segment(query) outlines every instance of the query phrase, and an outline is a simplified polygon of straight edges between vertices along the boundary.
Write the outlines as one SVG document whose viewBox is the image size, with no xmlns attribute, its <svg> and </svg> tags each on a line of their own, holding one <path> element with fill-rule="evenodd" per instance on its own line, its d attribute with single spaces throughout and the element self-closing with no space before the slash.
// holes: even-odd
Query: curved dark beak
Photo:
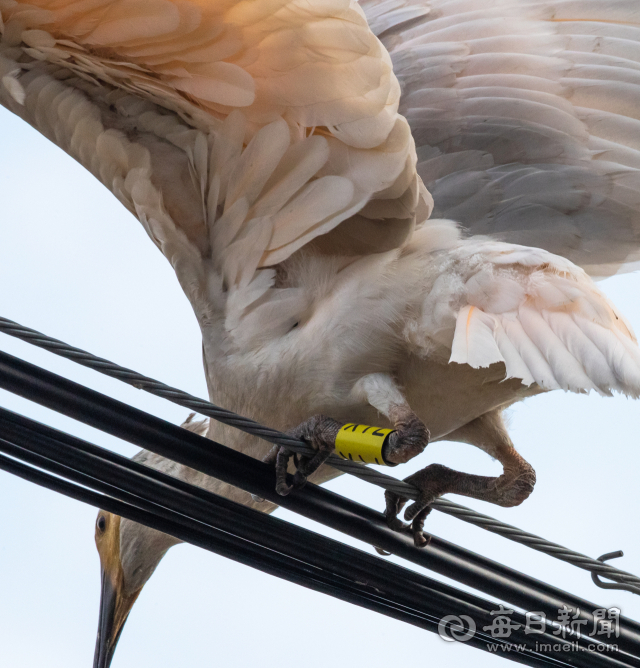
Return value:
<svg viewBox="0 0 640 668">
<path fill-rule="evenodd" d="M 130 602 L 124 600 L 119 589 L 112 581 L 108 574 L 102 569 L 101 576 L 101 596 L 98 628 L 93 668 L 109 668 L 120 636 L 130 610 L 137 596 L 132 597 Z"/>
</svg>

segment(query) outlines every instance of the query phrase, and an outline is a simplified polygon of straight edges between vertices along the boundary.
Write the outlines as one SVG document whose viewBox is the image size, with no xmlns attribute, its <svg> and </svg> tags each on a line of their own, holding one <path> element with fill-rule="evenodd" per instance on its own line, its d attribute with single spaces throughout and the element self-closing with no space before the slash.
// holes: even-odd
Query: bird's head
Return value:
<svg viewBox="0 0 640 668">
<path fill-rule="evenodd" d="M 142 589 L 169 548 L 180 542 L 177 538 L 100 509 L 96 520 L 95 540 L 101 563 L 101 594 L 99 620 L 94 662 L 94 668 L 109 668 L 118 641 L 127 618 Z M 133 460 L 161 471 L 171 471 L 180 478 L 188 472 L 195 473 L 190 469 L 176 467 L 175 463 L 143 449 L 134 456 Z M 202 436 L 206 434 L 209 424 L 208 419 L 195 421 L 193 412 L 181 426 L 186 429 Z"/>
<path fill-rule="evenodd" d="M 178 541 L 174 538 L 150 528 L 101 510 L 96 520 L 95 539 L 101 562 L 101 594 L 99 620 L 94 661 L 94 668 L 109 668 L 118 641 L 128 616 L 144 585 L 150 577 L 169 547 Z"/>
</svg>

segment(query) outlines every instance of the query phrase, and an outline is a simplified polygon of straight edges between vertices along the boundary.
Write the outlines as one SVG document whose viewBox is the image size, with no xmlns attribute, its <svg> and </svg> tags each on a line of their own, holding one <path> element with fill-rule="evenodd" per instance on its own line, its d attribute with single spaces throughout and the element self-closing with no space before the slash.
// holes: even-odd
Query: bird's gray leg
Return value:
<svg viewBox="0 0 640 668">
<path fill-rule="evenodd" d="M 390 406 L 387 416 L 394 425 L 395 431 L 389 435 L 388 439 L 383 449 L 383 457 L 387 463 L 397 464 L 404 463 L 422 453 L 429 441 L 430 434 L 425 425 L 408 406 L 407 404 Z"/>
<path fill-rule="evenodd" d="M 536 479 L 535 471 L 516 451 L 503 425 L 500 411 L 493 411 L 473 421 L 450 436 L 451 440 L 458 440 L 472 444 L 483 449 L 502 463 L 504 470 L 502 475 L 495 477 L 481 476 L 459 472 L 438 464 L 432 464 L 404 480 L 419 490 L 419 495 L 416 501 L 406 509 L 404 516 L 411 523 L 416 546 L 424 546 L 427 542 L 423 533 L 424 520 L 431 510 L 430 504 L 445 493 L 454 493 L 482 500 L 505 507 L 516 506 L 523 502 L 532 492 Z M 398 514 L 409 499 L 387 491 L 385 495 L 387 520 L 392 528 L 399 528 Z"/>
<path fill-rule="evenodd" d="M 389 437 L 383 449 L 383 456 L 386 461 L 392 463 L 404 463 L 423 451 L 429 441 L 429 433 L 426 427 L 411 410 L 389 374 L 378 373 L 363 377 L 354 387 L 354 399 L 360 399 L 372 405 L 382 413 L 393 423 L 395 430 Z M 299 487 L 305 484 L 307 478 L 320 467 L 334 450 L 336 437 L 344 423 L 318 414 L 287 433 L 310 444 L 318 451 L 311 457 L 302 457 L 297 464 L 297 471 L 294 477 L 294 486 Z M 264 460 L 276 463 L 276 488 L 279 494 L 286 495 L 292 490 L 286 481 L 287 466 L 292 453 L 284 447 L 280 448 L 275 447 Z"/>
<path fill-rule="evenodd" d="M 386 462 L 396 464 L 405 463 L 423 451 L 429 441 L 430 435 L 428 430 L 424 424 L 411 409 L 407 401 L 389 374 L 381 373 L 367 375 L 359 380 L 354 388 L 353 395 L 361 397 L 386 417 L 394 426 L 395 432 L 390 434 L 383 450 L 383 456 Z"/>
</svg>

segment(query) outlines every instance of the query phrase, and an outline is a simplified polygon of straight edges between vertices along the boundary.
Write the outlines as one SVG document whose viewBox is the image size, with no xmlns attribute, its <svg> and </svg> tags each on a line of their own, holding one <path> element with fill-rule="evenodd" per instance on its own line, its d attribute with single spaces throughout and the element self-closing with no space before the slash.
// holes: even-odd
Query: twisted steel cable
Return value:
<svg viewBox="0 0 640 668">
<path fill-rule="evenodd" d="M 315 453 L 314 449 L 304 442 L 187 393 L 48 336 L 0 316 L 0 332 L 14 337 L 140 389 L 272 443 L 298 453 L 309 455 Z M 640 595 L 640 577 L 634 575 L 540 537 L 451 501 L 440 499 L 432 503 L 432 508 L 578 567 L 620 583 L 615 587 Z M 356 462 L 331 455 L 326 463 L 343 472 L 413 500 L 418 497 L 418 490 L 409 484 Z"/>
</svg>

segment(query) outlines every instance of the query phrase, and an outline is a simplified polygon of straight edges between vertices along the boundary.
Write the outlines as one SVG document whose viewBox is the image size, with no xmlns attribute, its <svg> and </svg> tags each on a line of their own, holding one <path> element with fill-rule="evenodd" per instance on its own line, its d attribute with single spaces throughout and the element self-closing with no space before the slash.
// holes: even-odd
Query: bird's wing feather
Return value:
<svg viewBox="0 0 640 668">
<path fill-rule="evenodd" d="M 150 235 L 171 260 L 191 300 L 204 289 L 203 265 L 212 261 L 230 289 L 249 286 L 257 269 L 277 264 L 320 235 L 329 251 L 376 252 L 401 245 L 410 235 L 418 218 L 429 215 L 428 196 L 416 175 L 414 146 L 408 124 L 397 112 L 399 89 L 387 52 L 371 32 L 359 6 L 352 0 L 215 0 L 4 0 L 0 0 L 0 102 L 21 116 L 93 172 L 140 219 Z"/>
<path fill-rule="evenodd" d="M 402 88 L 400 110 L 410 122 L 418 150 L 418 170 L 435 201 L 434 215 L 457 220 L 476 234 L 490 234 L 511 242 L 541 247 L 571 259 L 594 275 L 606 275 L 640 260 L 640 5 L 634 0 L 502 0 L 485 3 L 475 0 L 361 0 L 372 28 L 389 50 Z"/>
<path fill-rule="evenodd" d="M 445 262 L 446 266 L 430 289 L 423 291 L 422 306 L 415 310 L 416 318 L 407 320 L 404 334 L 419 355 L 439 353 L 440 359 L 479 368 L 502 362 L 506 366 L 506 378 L 520 378 L 525 385 L 537 384 L 543 389 L 561 389 L 577 392 L 595 391 L 607 395 L 617 391 L 635 397 L 640 396 L 640 351 L 631 326 L 583 270 L 564 258 L 539 249 L 478 238 L 456 241 L 451 237 L 446 255 L 433 256 L 433 262 Z M 433 253 L 422 240 L 422 231 L 418 231 L 407 249 L 408 253 Z M 425 228 L 430 241 L 434 234 Z"/>
</svg>

